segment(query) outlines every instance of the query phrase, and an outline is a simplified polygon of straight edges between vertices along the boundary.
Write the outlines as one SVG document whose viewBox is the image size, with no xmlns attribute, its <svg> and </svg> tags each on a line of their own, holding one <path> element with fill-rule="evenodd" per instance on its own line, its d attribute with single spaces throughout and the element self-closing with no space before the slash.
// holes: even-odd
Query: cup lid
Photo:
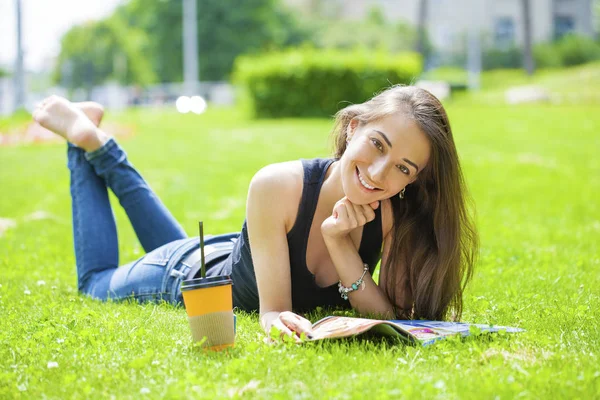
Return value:
<svg viewBox="0 0 600 400">
<path fill-rule="evenodd" d="M 233 285 L 233 281 L 229 275 L 225 275 L 221 276 L 218 276 L 202 278 L 198 278 L 186 280 L 183 281 L 181 285 L 181 291 L 185 291 L 197 289 L 202 288 L 206 288 L 225 285 Z"/>
</svg>

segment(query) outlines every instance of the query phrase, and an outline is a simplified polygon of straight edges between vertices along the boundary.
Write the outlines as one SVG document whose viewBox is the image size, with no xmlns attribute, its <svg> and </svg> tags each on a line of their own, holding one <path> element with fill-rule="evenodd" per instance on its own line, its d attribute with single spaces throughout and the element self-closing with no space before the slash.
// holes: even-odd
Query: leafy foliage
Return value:
<svg viewBox="0 0 600 400">
<path fill-rule="evenodd" d="M 600 44 L 592 39 L 587 37 L 570 34 L 564 36 L 558 40 L 553 42 L 546 42 L 538 43 L 533 46 L 533 55 L 536 68 L 546 68 L 565 67 L 579 65 L 592 61 L 600 59 Z M 507 49 L 489 48 L 483 53 L 483 68 L 487 70 L 502 68 L 520 68 L 523 63 L 522 49 L 516 46 L 513 46 Z"/>
<path fill-rule="evenodd" d="M 548 43 L 540 43 L 534 47 L 534 54 L 537 66 L 542 67 L 558 67 L 579 65 L 600 59 L 600 43 L 597 42 L 587 37 L 572 34 L 564 36 L 556 42 Z"/>
<path fill-rule="evenodd" d="M 317 48 L 326 49 L 338 49 L 353 50 L 358 48 L 376 50 L 389 52 L 394 54 L 414 50 L 417 42 L 417 30 L 406 22 L 391 22 L 387 20 L 381 8 L 373 5 L 368 11 L 365 19 L 353 19 L 341 18 L 343 4 L 341 3 L 334 7 L 333 3 L 321 0 L 316 2 L 315 9 L 299 21 L 302 27 L 307 31 L 311 33 L 309 38 L 311 45 Z M 425 40 L 425 51 L 428 55 L 434 49 L 427 34 Z"/>
<path fill-rule="evenodd" d="M 564 66 L 573 66 L 600 59 L 600 43 L 597 43 L 590 38 L 574 35 L 566 35 L 559 40 L 556 44 L 556 47 L 561 57 L 563 67 Z"/>
<path fill-rule="evenodd" d="M 113 80 L 123 84 L 129 84 L 133 83 L 144 84 L 155 82 L 157 78 L 149 61 L 145 55 L 145 51 L 148 46 L 148 38 L 142 31 L 126 26 L 121 18 L 113 17 L 98 22 L 94 22 L 72 28 L 63 37 L 61 41 L 61 51 L 59 56 L 54 78 L 67 88 L 84 87 L 89 87 L 103 83 L 108 80 Z"/>
<path fill-rule="evenodd" d="M 538 43 L 533 48 L 533 55 L 536 68 L 551 68 L 558 67 L 562 66 L 562 61 L 560 53 L 557 50 L 555 45 L 551 43 Z"/>
<path fill-rule="evenodd" d="M 485 50 L 482 57 L 482 69 L 487 70 L 502 68 L 520 68 L 522 65 L 522 59 L 523 57 L 521 49 L 515 46 L 512 46 L 506 49 L 490 48 Z"/>
<path fill-rule="evenodd" d="M 182 0 L 132 0 L 120 7 L 111 17 L 97 23 L 73 28 L 63 38 L 56 77 L 60 80 L 62 73 L 72 71 L 72 81 L 70 86 L 92 85 L 116 78 L 123 83 L 177 82 L 183 80 Z M 301 42 L 306 35 L 296 25 L 294 18 L 280 7 L 277 0 L 254 0 L 241 2 L 233 0 L 203 0 L 197 2 L 199 70 L 201 80 L 222 80 L 228 77 L 235 58 L 240 54 L 275 49 Z M 114 59 L 123 53 L 127 58 L 126 77 L 116 71 Z"/>
<path fill-rule="evenodd" d="M 253 103 L 255 116 L 262 117 L 305 116 L 326 116 L 335 114 L 340 107 L 340 99 L 352 103 L 363 102 L 391 84 L 409 84 L 422 70 L 421 57 L 415 53 L 392 55 L 386 53 L 361 51 L 344 52 L 333 50 L 317 50 L 304 47 L 304 49 L 273 53 L 255 57 L 247 56 L 240 57 L 236 63 L 235 81 L 246 86 Z"/>
</svg>

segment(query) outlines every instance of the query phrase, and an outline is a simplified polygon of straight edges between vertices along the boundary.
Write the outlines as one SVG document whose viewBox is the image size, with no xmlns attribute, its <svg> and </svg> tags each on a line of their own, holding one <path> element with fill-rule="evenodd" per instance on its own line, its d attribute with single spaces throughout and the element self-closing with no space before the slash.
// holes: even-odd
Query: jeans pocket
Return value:
<svg viewBox="0 0 600 400">
<path fill-rule="evenodd" d="M 160 255 L 154 255 L 150 253 L 144 257 L 141 262 L 144 264 L 151 265 L 166 267 L 169 261 L 169 257 L 163 257 Z"/>
<path fill-rule="evenodd" d="M 169 262 L 175 251 L 172 246 L 163 246 L 152 251 L 148 253 L 142 258 L 141 263 L 148 265 L 153 265 L 157 266 L 166 267 Z"/>
<path fill-rule="evenodd" d="M 154 265 L 163 267 L 167 267 L 173 260 L 174 257 L 178 257 L 182 255 L 182 249 L 186 250 L 185 249 L 188 245 L 189 239 L 183 239 L 181 240 L 173 241 L 151 251 L 141 258 L 141 262 L 144 264 Z"/>
</svg>

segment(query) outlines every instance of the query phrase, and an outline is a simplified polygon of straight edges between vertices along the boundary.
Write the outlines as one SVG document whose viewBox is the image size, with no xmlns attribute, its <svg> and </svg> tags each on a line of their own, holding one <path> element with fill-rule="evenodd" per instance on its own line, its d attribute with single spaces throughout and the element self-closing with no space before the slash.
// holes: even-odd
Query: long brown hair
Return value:
<svg viewBox="0 0 600 400">
<path fill-rule="evenodd" d="M 431 152 L 428 164 L 418 175 L 416 181 L 406 187 L 404 199 L 394 196 L 390 199 L 393 212 L 392 240 L 389 255 L 383 268 L 386 273 L 386 284 L 383 288 L 393 305 L 397 305 L 396 292 L 398 282 L 405 281 L 407 290 L 412 294 L 412 309 L 395 309 L 397 318 L 460 319 L 462 312 L 462 300 L 464 288 L 472 276 L 474 264 L 478 249 L 478 236 L 473 220 L 471 202 L 467 192 L 447 114 L 439 100 L 426 90 L 417 87 L 397 85 L 389 88 L 364 103 L 347 106 L 336 114 L 334 130 L 334 156 L 340 158 L 346 149 L 346 137 L 348 125 L 354 117 L 362 124 L 399 112 L 414 120 L 429 140 Z"/>
</svg>

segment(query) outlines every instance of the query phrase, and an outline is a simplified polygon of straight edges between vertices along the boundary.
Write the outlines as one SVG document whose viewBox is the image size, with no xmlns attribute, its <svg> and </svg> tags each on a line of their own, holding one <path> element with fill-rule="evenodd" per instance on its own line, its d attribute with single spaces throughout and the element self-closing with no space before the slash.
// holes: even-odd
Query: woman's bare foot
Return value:
<svg viewBox="0 0 600 400">
<path fill-rule="evenodd" d="M 83 102 L 73 102 L 72 104 L 76 107 L 80 108 L 87 117 L 93 122 L 95 126 L 99 127 L 101 122 L 104 115 L 104 109 L 102 105 L 96 102 L 88 101 Z"/>
<path fill-rule="evenodd" d="M 76 106 L 64 98 L 57 96 L 51 96 L 42 102 L 34 112 L 33 115 L 34 120 L 42 126 L 63 137 L 71 143 L 89 152 L 93 151 L 99 148 L 108 140 L 108 136 L 96 127 L 90 118 L 88 118 L 81 108 Z"/>
</svg>

